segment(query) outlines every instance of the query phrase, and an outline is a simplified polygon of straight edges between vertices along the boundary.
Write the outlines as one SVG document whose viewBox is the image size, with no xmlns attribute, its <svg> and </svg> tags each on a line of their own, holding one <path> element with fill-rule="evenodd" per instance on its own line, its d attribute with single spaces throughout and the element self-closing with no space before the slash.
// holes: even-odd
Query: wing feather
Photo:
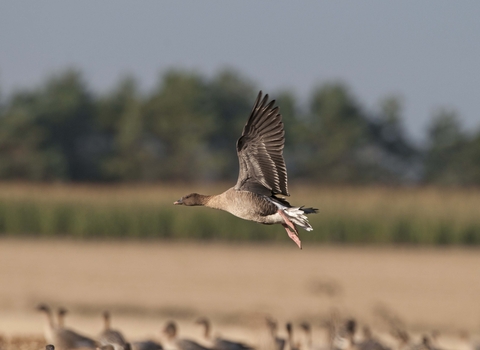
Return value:
<svg viewBox="0 0 480 350">
<path fill-rule="evenodd" d="M 268 93 L 262 98 L 262 92 L 260 91 L 254 104 L 252 111 L 240 137 L 237 142 L 237 151 L 240 168 L 238 180 L 235 189 L 240 190 L 246 190 L 267 195 L 281 194 L 287 196 L 289 195 L 287 185 L 287 173 L 283 155 L 283 151 L 285 139 L 284 127 L 278 107 L 274 106 L 275 100 L 268 102 Z"/>
</svg>

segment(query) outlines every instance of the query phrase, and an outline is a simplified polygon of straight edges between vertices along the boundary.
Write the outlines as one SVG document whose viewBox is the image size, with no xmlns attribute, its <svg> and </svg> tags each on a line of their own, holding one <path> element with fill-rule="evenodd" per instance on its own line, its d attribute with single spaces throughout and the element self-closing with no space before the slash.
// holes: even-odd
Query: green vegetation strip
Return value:
<svg viewBox="0 0 480 350">
<path fill-rule="evenodd" d="M 41 200 L 36 197 L 0 198 L 0 234 L 4 236 L 91 238 L 155 238 L 177 240 L 254 241 L 289 241 L 281 225 L 267 226 L 244 221 L 224 212 L 203 208 L 178 207 L 161 202 L 121 200 L 99 201 L 92 195 L 92 200 L 58 199 Z M 410 195 L 397 191 L 380 191 L 375 198 L 362 198 L 361 194 L 369 190 L 342 191 L 329 191 L 324 194 L 319 214 L 310 216 L 310 221 L 315 230 L 311 232 L 300 230 L 301 238 L 306 242 L 362 244 L 390 244 L 394 243 L 428 245 L 480 245 L 480 215 L 476 215 L 477 209 L 470 211 L 460 208 L 458 213 L 452 212 L 434 198 L 425 199 L 433 193 L 415 193 L 417 206 L 409 209 Z M 422 200 L 438 204 L 434 211 L 428 204 L 422 211 Z M 401 194 L 396 202 L 389 199 L 392 193 Z M 316 203 L 310 194 L 304 203 Z M 461 195 L 455 194 L 456 198 L 461 201 Z M 351 200 L 351 205 L 341 205 Z"/>
</svg>

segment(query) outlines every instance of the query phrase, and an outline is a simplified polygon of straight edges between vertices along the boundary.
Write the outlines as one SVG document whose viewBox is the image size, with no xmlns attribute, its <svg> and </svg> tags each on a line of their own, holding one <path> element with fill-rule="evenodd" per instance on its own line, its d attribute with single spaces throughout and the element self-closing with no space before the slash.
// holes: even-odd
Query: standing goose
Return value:
<svg viewBox="0 0 480 350">
<path fill-rule="evenodd" d="M 296 344 L 294 343 L 293 330 L 293 326 L 291 322 L 287 322 L 286 327 L 287 334 L 288 338 L 288 349 L 291 350 L 300 350 L 300 347 Z"/>
<path fill-rule="evenodd" d="M 310 350 L 331 350 L 331 347 L 326 345 L 320 344 L 314 344 L 313 341 L 312 328 L 309 322 L 302 322 L 299 327 L 303 330 L 305 337 L 305 339 L 304 346 L 300 347 L 303 349 Z"/>
<path fill-rule="evenodd" d="M 65 316 L 68 311 L 62 307 L 58 311 L 59 321 L 63 324 L 49 329 L 53 332 L 53 341 L 50 342 L 59 350 L 82 349 L 96 349 L 98 345 L 96 341 L 90 338 L 78 333 L 75 331 L 64 327 L 63 325 Z M 51 312 L 49 308 L 45 305 L 40 305 L 38 309 L 41 311 L 46 312 L 48 317 L 51 318 Z M 53 319 L 52 324 L 53 326 Z"/>
<path fill-rule="evenodd" d="M 212 350 L 206 347 L 205 347 L 194 341 L 189 339 L 179 338 L 177 336 L 177 327 L 175 322 L 172 321 L 168 322 L 163 331 L 167 338 L 169 345 L 168 347 L 173 346 L 177 350 Z"/>
<path fill-rule="evenodd" d="M 110 313 L 108 311 L 104 311 L 103 313 L 104 325 L 104 329 L 100 335 L 98 339 L 101 345 L 112 345 L 114 350 L 125 350 L 127 343 L 122 333 L 117 330 L 111 329 L 110 325 L 111 321 Z"/>
<path fill-rule="evenodd" d="M 287 172 L 283 156 L 283 151 L 285 139 L 283 123 L 278 107 L 274 106 L 275 100 L 268 102 L 268 93 L 262 100 L 262 92 L 260 91 L 256 100 L 249 118 L 236 145 L 240 168 L 237 182 L 235 186 L 218 195 L 203 195 L 195 193 L 189 194 L 174 202 L 175 205 L 197 206 L 198 205 L 226 211 L 240 218 L 264 224 L 281 224 L 285 229 L 289 237 L 301 248 L 301 242 L 298 236 L 297 225 L 308 231 L 313 230 L 305 214 L 317 213 L 316 208 L 292 207 L 284 198 L 280 198 L 275 195 L 289 196 L 287 185 Z"/>
<path fill-rule="evenodd" d="M 196 320 L 196 323 L 202 325 L 204 328 L 204 338 L 213 344 L 212 348 L 216 350 L 253 350 L 255 349 L 243 343 L 222 338 L 217 336 L 212 339 L 211 336 L 211 326 L 210 321 L 205 316 Z"/>
<path fill-rule="evenodd" d="M 306 322 L 302 322 L 300 325 L 300 326 L 303 331 L 305 335 L 305 348 L 309 350 L 311 350 L 313 347 L 313 343 L 312 332 L 310 323 Z"/>
<path fill-rule="evenodd" d="M 269 317 L 266 318 L 267 327 L 268 327 L 272 342 L 272 348 L 275 350 L 283 350 L 285 349 L 286 341 L 285 339 L 278 337 L 277 332 L 278 334 L 278 326 L 277 321 Z"/>
<path fill-rule="evenodd" d="M 64 328 L 65 326 L 65 316 L 68 312 L 69 311 L 62 307 L 60 307 L 57 311 L 57 324 L 59 328 Z"/>
<path fill-rule="evenodd" d="M 36 308 L 47 315 L 47 326 L 45 331 L 45 335 L 47 342 L 53 344 L 59 350 L 65 350 L 81 348 L 86 349 L 96 349 L 97 344 L 94 340 L 62 326 L 55 326 L 53 320 L 51 310 L 46 304 L 41 304 Z M 66 314 L 67 310 L 63 309 L 61 317 L 63 323 L 63 316 Z"/>
<path fill-rule="evenodd" d="M 376 339 L 373 335 L 371 330 L 369 326 L 364 326 L 363 329 L 363 341 L 357 344 L 357 348 L 360 350 L 388 350 L 390 349 Z"/>
<path fill-rule="evenodd" d="M 355 335 L 357 324 L 354 319 L 348 319 L 340 329 L 336 333 L 333 342 L 333 350 L 344 350 L 359 349 L 355 340 Z"/>
<path fill-rule="evenodd" d="M 55 342 L 55 335 L 58 330 L 59 329 L 55 326 L 51 310 L 46 304 L 39 304 L 36 309 L 41 312 L 45 315 L 47 321 L 45 325 L 44 332 L 45 339 L 47 343 L 51 344 Z"/>
</svg>

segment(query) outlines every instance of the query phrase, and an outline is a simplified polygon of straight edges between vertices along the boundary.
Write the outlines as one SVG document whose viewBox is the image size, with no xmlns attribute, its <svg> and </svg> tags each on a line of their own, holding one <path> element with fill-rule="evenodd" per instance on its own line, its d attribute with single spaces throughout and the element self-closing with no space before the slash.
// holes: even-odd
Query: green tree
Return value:
<svg viewBox="0 0 480 350">
<path fill-rule="evenodd" d="M 130 181 L 137 180 L 151 181 L 155 179 L 156 174 L 151 171 L 159 160 L 154 147 L 148 147 L 156 141 L 149 139 L 146 131 L 143 110 L 143 101 L 139 94 L 135 80 L 131 77 L 125 77 L 119 84 L 113 92 L 98 101 L 98 118 L 97 122 L 109 144 L 109 150 L 102 164 L 102 175 L 107 179 Z"/>
<path fill-rule="evenodd" d="M 294 178 L 303 172 L 302 165 L 308 162 L 308 154 L 304 150 L 309 148 L 305 141 L 305 137 L 308 133 L 308 129 L 305 124 L 305 121 L 299 111 L 294 93 L 287 90 L 282 90 L 273 94 L 281 113 L 285 131 L 285 140 L 284 157 L 287 165 L 289 178 Z"/>
<path fill-rule="evenodd" d="M 7 104 L 0 120 L 0 178 L 5 179 L 21 179 L 37 181 L 41 181 L 67 178 L 67 161 L 59 148 L 56 148 L 48 142 L 48 130 L 44 127 L 38 125 L 36 112 L 38 101 L 38 95 L 33 92 L 20 92 L 13 95 Z"/>
<path fill-rule="evenodd" d="M 369 139 L 368 130 L 368 125 L 357 102 L 352 96 L 344 84 L 332 83 L 316 88 L 312 96 L 310 106 L 310 116 L 308 122 L 308 133 L 307 137 L 310 148 L 310 160 L 305 166 L 306 172 L 303 176 L 310 176 L 317 181 L 334 183 L 361 182 L 365 181 L 366 172 L 359 158 L 359 150 L 366 145 Z"/>
<path fill-rule="evenodd" d="M 466 167 L 465 174 L 466 184 L 471 185 L 480 186 L 480 130 L 476 130 L 478 131 L 472 136 L 467 145 L 464 153 L 465 157 L 463 163 Z"/>
<path fill-rule="evenodd" d="M 207 85 L 198 74 L 172 70 L 166 73 L 155 91 L 148 99 L 145 106 L 145 122 L 147 132 L 146 136 L 156 140 L 155 148 L 159 158 L 156 168 L 152 169 L 155 177 L 166 180 L 191 180 L 205 177 L 210 157 L 208 150 L 207 139 L 213 129 L 213 120 L 211 103 L 209 99 Z"/>
<path fill-rule="evenodd" d="M 45 133 L 44 147 L 49 145 L 60 152 L 66 161 L 66 177 L 75 181 L 86 180 L 93 180 L 98 178 L 98 164 L 101 154 L 101 149 L 97 147 L 98 139 L 94 127 L 94 101 L 81 76 L 80 72 L 71 69 L 50 78 L 40 90 L 35 107 L 35 124 L 42 128 Z"/>
<path fill-rule="evenodd" d="M 467 136 L 462 132 L 457 114 L 453 111 L 444 109 L 440 109 L 433 117 L 430 125 L 428 129 L 428 144 L 425 157 L 425 174 L 424 178 L 427 183 L 432 183 L 442 185 L 461 185 L 465 183 L 465 151 L 467 143 Z"/>
<path fill-rule="evenodd" d="M 391 95 L 380 100 L 380 111 L 378 115 L 373 118 L 369 118 L 369 127 L 371 136 L 371 140 L 376 149 L 376 161 L 381 169 L 377 169 L 376 181 L 393 183 L 418 181 L 420 177 L 420 165 L 421 161 L 418 150 L 407 137 L 407 133 L 403 124 L 402 111 L 402 100 L 400 97 Z"/>
<path fill-rule="evenodd" d="M 259 91 L 255 91 L 253 83 L 249 81 L 233 70 L 229 69 L 225 69 L 216 74 L 208 84 L 209 98 L 212 104 L 213 128 L 209 136 L 208 141 L 209 152 L 212 154 L 211 171 L 210 178 L 215 179 L 225 179 L 234 180 L 238 175 L 238 162 L 236 152 L 236 142 L 240 135 L 253 107 L 253 103 Z"/>
<path fill-rule="evenodd" d="M 35 180 L 70 179 L 75 180 L 94 180 L 98 175 L 97 159 L 96 154 L 98 150 L 94 145 L 92 122 L 93 102 L 78 71 L 69 70 L 48 79 L 44 85 L 37 89 L 29 92 L 21 92 L 14 95 L 7 104 L 1 121 L 2 125 L 0 139 L 1 176 L 8 178 L 19 178 Z"/>
</svg>

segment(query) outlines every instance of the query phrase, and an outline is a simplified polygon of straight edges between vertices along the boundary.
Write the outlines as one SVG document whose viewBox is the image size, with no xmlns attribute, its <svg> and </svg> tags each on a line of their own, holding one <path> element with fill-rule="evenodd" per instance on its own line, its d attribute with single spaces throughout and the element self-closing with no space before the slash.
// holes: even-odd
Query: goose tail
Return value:
<svg viewBox="0 0 480 350">
<path fill-rule="evenodd" d="M 319 212 L 318 211 L 318 209 L 314 208 L 306 208 L 302 207 L 296 207 L 284 208 L 284 212 L 293 223 L 308 231 L 312 231 L 313 229 L 309 222 L 308 221 L 307 214 L 311 214 Z"/>
</svg>

